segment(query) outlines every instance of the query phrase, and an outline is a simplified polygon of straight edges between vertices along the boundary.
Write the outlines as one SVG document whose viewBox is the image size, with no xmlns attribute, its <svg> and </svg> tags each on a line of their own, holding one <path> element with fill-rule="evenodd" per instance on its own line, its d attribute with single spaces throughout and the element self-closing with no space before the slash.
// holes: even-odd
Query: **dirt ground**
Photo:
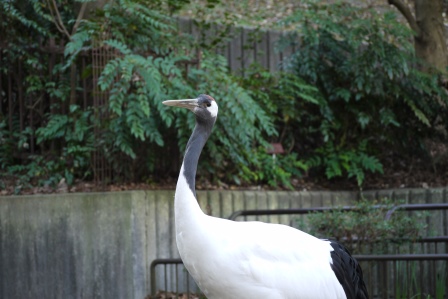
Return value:
<svg viewBox="0 0 448 299">
<path fill-rule="evenodd" d="M 411 188 L 427 188 L 448 187 L 448 171 L 435 171 L 427 169 L 415 168 L 392 169 L 386 167 L 383 175 L 377 174 L 367 174 L 365 181 L 362 187 L 363 190 L 384 189 Z M 37 194 L 66 193 L 87 192 L 111 192 L 131 190 L 174 190 L 176 185 L 176 178 L 170 178 L 165 181 L 151 184 L 143 183 L 134 183 L 103 185 L 96 185 L 92 182 L 78 182 L 69 187 L 63 179 L 55 188 L 48 187 L 39 187 L 25 188 L 20 191 L 20 195 Z M 292 179 L 292 184 L 295 191 L 344 190 L 356 191 L 360 189 L 354 179 L 340 178 L 328 180 L 323 176 L 305 176 L 301 178 Z M 237 185 L 221 183 L 217 184 L 213 184 L 205 179 L 198 178 L 196 185 L 197 190 L 290 190 L 285 188 L 276 188 L 266 185 Z M 6 189 L 0 191 L 0 196 L 17 194 L 14 184 L 11 180 L 10 183 L 6 182 Z"/>
</svg>

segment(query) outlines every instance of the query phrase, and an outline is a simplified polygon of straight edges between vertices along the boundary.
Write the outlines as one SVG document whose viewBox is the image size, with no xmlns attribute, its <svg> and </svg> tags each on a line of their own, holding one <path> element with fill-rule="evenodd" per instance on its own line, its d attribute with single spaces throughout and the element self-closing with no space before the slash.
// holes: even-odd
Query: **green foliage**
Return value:
<svg viewBox="0 0 448 299">
<path fill-rule="evenodd" d="M 242 167 L 240 177 L 245 181 L 251 181 L 260 184 L 266 183 L 273 187 L 285 187 L 292 190 L 291 179 L 302 177 L 303 173 L 308 170 L 308 166 L 298 152 L 293 151 L 294 138 L 291 133 L 294 129 L 290 124 L 295 121 L 300 121 L 303 112 L 302 109 L 308 103 L 318 103 L 320 99 L 316 88 L 304 82 L 301 78 L 289 73 L 281 72 L 275 73 L 271 73 L 254 63 L 250 68 L 246 69 L 244 77 L 239 78 L 242 85 L 249 90 L 251 95 L 261 106 L 274 124 L 275 130 L 280 133 L 268 137 L 269 141 L 275 143 L 282 143 L 289 146 L 285 154 L 276 155 L 275 160 L 272 155 L 265 153 L 271 145 L 266 145 L 250 152 L 253 157 L 251 164 Z"/>
<path fill-rule="evenodd" d="M 171 21 L 160 13 L 132 2 L 120 1 L 119 5 L 112 3 L 105 7 L 103 14 L 93 21 L 85 21 L 66 48 L 66 55 L 70 57 L 79 53 L 79 48 L 85 48 L 85 32 L 91 32 L 91 39 L 99 37 L 96 29 L 108 23 L 111 38 L 97 40 L 100 45 L 108 46 L 116 50 L 116 58 L 109 61 L 103 70 L 99 82 L 101 90 L 110 94 L 108 105 L 109 121 L 106 125 L 107 132 L 102 139 L 111 152 L 118 148 L 132 159 L 137 159 L 136 147 L 142 142 L 148 141 L 160 147 L 165 146 L 162 129 L 174 126 L 177 130 L 179 148 L 184 148 L 193 126 L 193 116 L 183 111 L 168 109 L 161 104 L 162 100 L 197 96 L 200 93 L 209 93 L 219 101 L 221 111 L 217 126 L 221 128 L 213 134 L 204 154 L 206 163 L 201 166 L 207 172 L 226 173 L 225 180 L 237 176 L 240 166 L 249 164 L 251 158 L 249 154 L 254 142 L 264 144 L 264 134 L 271 135 L 276 133 L 268 117 L 245 89 L 239 86 L 237 82 L 229 73 L 226 60 L 221 56 L 213 54 L 203 49 L 200 68 L 190 68 L 187 73 L 182 63 L 194 60 L 195 46 L 187 36 L 179 43 Z M 184 55 L 172 50 L 173 43 L 178 47 L 189 47 L 191 55 Z M 235 161 L 223 172 L 223 161 Z"/>
<path fill-rule="evenodd" d="M 342 176 L 345 171 L 349 178 L 355 178 L 359 187 L 361 187 L 365 177 L 365 170 L 372 172 L 383 172 L 383 167 L 378 158 L 371 156 L 366 153 L 367 149 L 367 140 L 363 140 L 357 149 L 351 149 L 337 148 L 331 141 L 327 142 L 324 146 L 316 149 L 315 151 L 316 155 L 307 160 L 307 164 L 310 168 L 321 166 L 325 167 L 325 174 L 328 179 Z"/>
<path fill-rule="evenodd" d="M 311 168 L 321 167 L 327 178 L 346 176 L 356 178 L 359 186 L 363 183 L 366 172 L 382 172 L 381 151 L 385 149 L 395 150 L 399 152 L 422 152 L 424 138 L 439 136 L 440 131 L 433 129 L 438 126 L 447 127 L 447 122 L 440 120 L 448 117 L 448 96 L 436 75 L 427 75 L 414 68 L 417 64 L 410 41 L 413 34 L 399 22 L 392 12 L 378 14 L 374 9 L 357 7 L 345 3 L 323 4 L 318 1 L 306 1 L 307 9 L 297 11 L 285 24 L 295 30 L 282 42 L 283 46 L 294 44 L 297 50 L 288 61 L 283 64 L 285 68 L 301 78 L 302 82 L 316 87 L 318 91 L 315 97 L 319 101 L 311 101 L 299 95 L 295 96 L 295 101 L 302 103 L 302 108 L 293 119 L 291 124 L 297 129 L 292 138 L 311 144 L 310 148 L 300 149 Z"/>
<path fill-rule="evenodd" d="M 89 175 L 90 157 L 93 150 L 93 135 L 89 134 L 91 127 L 90 121 L 91 111 L 82 111 L 78 106 L 72 105 L 68 115 L 52 114 L 47 115 L 48 121 L 46 126 L 40 127 L 34 132 L 28 127 L 20 133 L 18 129 L 10 136 L 3 130 L 5 122 L 2 122 L 0 126 L 0 138 L 4 138 L 5 141 L 0 148 L 2 156 L 1 163 L 1 168 L 7 170 L 2 177 L 14 180 L 16 188 L 14 192 L 20 192 L 21 189 L 28 188 L 35 185 L 54 187 L 63 177 L 68 185 L 73 184 L 75 177 L 80 178 L 84 178 Z M 47 157 L 36 155 L 29 155 L 26 164 L 17 164 L 12 160 L 6 160 L 14 157 L 14 151 L 29 147 L 28 140 L 34 133 L 37 140 L 37 144 L 41 144 L 47 141 L 59 141 L 62 145 L 62 151 L 59 157 L 51 156 Z M 18 140 L 17 144 L 14 143 Z"/>
<path fill-rule="evenodd" d="M 298 11 L 286 22 L 293 31 L 282 43 L 295 45 L 297 50 L 277 73 L 270 73 L 258 66 L 244 70 L 244 78 L 231 75 L 225 58 L 216 54 L 216 48 L 225 41 L 228 28 L 216 33 L 211 42 L 204 36 L 198 40 L 178 30 L 175 21 L 168 16 L 190 1 L 171 1 L 121 0 L 109 2 L 100 10 L 89 12 L 88 17 L 78 19 L 78 1 L 55 1 L 61 20 L 56 19 L 48 4 L 33 0 L 21 1 L 14 0 L 0 3 L 0 27 L 8 46 L 2 48 L 0 70 L 4 74 L 24 79 L 12 92 L 3 90 L 2 98 L 17 98 L 20 93 L 24 94 L 23 104 L 13 100 L 11 120 L 8 113 L 0 115 L 0 166 L 11 177 L 28 183 L 53 184 L 63 178 L 70 184 L 77 179 L 90 178 L 93 172 L 92 155 L 94 151 L 106 157 L 115 175 L 113 179 L 142 180 L 148 178 L 173 176 L 194 123 L 194 115 L 180 109 L 169 109 L 160 103 L 166 99 L 190 98 L 202 93 L 210 94 L 219 101 L 220 111 L 215 130 L 202 155 L 199 172 L 208 179 L 242 184 L 253 183 L 292 188 L 291 180 L 304 175 L 324 175 L 328 178 L 349 177 L 362 186 L 368 172 L 382 173 L 384 149 L 401 154 L 424 153 L 424 138 L 447 140 L 442 131 L 448 129 L 447 95 L 440 83 L 440 76 L 423 74 L 417 70 L 410 42 L 411 32 L 397 22 L 392 14 L 379 15 L 373 11 L 344 4 L 325 5 L 312 1 L 306 1 L 307 9 Z M 94 107 L 91 99 L 81 104 L 79 94 L 90 93 L 80 81 L 90 82 L 99 65 L 92 65 L 92 53 L 107 52 L 111 57 L 101 65 L 98 87 L 101 96 L 109 99 L 103 107 Z M 269 143 L 282 142 L 286 154 L 273 157 L 266 153 Z M 47 50 L 50 39 L 54 45 L 63 45 L 63 58 Z M 210 24 L 198 21 L 199 28 L 211 28 Z M 209 0 L 207 5 L 219 7 L 219 1 Z M 61 23 L 72 36 L 61 33 Z M 15 71 L 19 64 L 22 68 L 20 75 Z"/>
<path fill-rule="evenodd" d="M 72 179 L 73 177 L 71 173 L 64 173 L 63 165 L 64 165 L 63 160 L 51 160 L 47 161 L 41 156 L 29 156 L 28 163 L 21 165 L 17 164 L 7 167 L 7 172 L 3 176 L 5 179 L 14 179 L 14 194 L 20 194 L 21 191 L 34 186 L 55 187 L 61 180 L 64 176 L 69 179 L 69 183 L 72 183 Z"/>
<path fill-rule="evenodd" d="M 59 163 L 52 168 L 52 173 L 60 177 L 64 177 L 70 186 L 73 182 L 75 177 L 84 178 L 90 174 L 89 170 L 91 155 L 94 149 L 94 140 L 92 132 L 92 122 L 91 118 L 92 114 L 91 110 L 82 111 L 78 105 L 71 105 L 69 115 L 50 114 L 47 116 L 49 120 L 46 126 L 36 129 L 37 144 L 48 141 L 62 140 L 63 145 L 62 149 L 62 153 L 58 161 Z"/>
<path fill-rule="evenodd" d="M 341 241 L 353 252 L 362 253 L 368 253 L 362 251 L 367 249 L 373 253 L 387 253 L 389 244 L 399 245 L 408 244 L 421 236 L 423 230 L 426 226 L 424 220 L 425 214 L 421 213 L 415 213 L 410 216 L 407 212 L 401 211 L 395 211 L 389 220 L 385 220 L 386 213 L 396 205 L 391 200 L 383 199 L 376 201 L 362 199 L 354 205 L 356 210 L 348 211 L 344 211 L 340 209 L 311 214 L 308 219 L 310 224 L 311 229 L 310 234 L 323 238 L 329 238 Z"/>
<path fill-rule="evenodd" d="M 90 178 L 92 172 L 92 153 L 96 151 L 104 155 L 116 174 L 115 180 L 122 178 L 139 180 L 144 176 L 156 175 L 177 164 L 181 156 L 177 148 L 183 149 L 194 125 L 194 115 L 178 109 L 169 109 L 161 104 L 162 100 L 190 97 L 194 97 L 201 93 L 208 93 L 217 99 L 221 108 L 216 130 L 202 156 L 204 161 L 200 166 L 202 175 L 213 174 L 215 179 L 236 180 L 242 174 L 241 167 L 253 164 L 255 160 L 250 153 L 254 147 L 267 144 L 265 137 L 277 134 L 269 117 L 252 96 L 229 72 L 226 59 L 202 47 L 201 59 L 197 61 L 198 46 L 189 35 L 183 34 L 181 39 L 173 20 L 159 10 L 163 5 L 157 2 L 119 0 L 107 3 L 102 10 L 91 13 L 89 18 L 79 20 L 77 28 L 64 47 L 64 59 L 55 65 L 50 73 L 47 69 L 49 56 L 34 57 L 28 52 L 30 69 L 26 70 L 26 97 L 35 97 L 46 104 L 40 125 L 36 128 L 28 127 L 18 135 L 8 136 L 7 141 L 1 149 L 5 154 L 1 161 L 9 176 L 16 178 L 17 184 L 23 185 L 17 178 L 30 184 L 54 184 L 64 177 L 69 185 L 76 179 Z M 102 95 L 108 95 L 107 105 L 93 108 L 90 103 L 79 104 L 75 96 L 83 91 L 78 80 L 92 80 L 93 65 L 82 68 L 83 72 L 79 73 L 81 60 L 93 51 L 110 53 L 112 57 L 101 70 L 98 86 Z M 30 7 L 32 19 L 41 21 L 41 26 L 35 29 L 45 32 L 44 38 L 54 37 L 62 40 L 66 37 L 53 28 L 57 21 L 45 10 Z M 45 156 L 26 154 L 27 158 L 22 166 L 13 159 L 12 154 L 18 140 L 32 139 Z M 60 2 L 56 2 L 65 27 L 70 30 L 76 18 L 75 12 Z M 0 134 L 7 135 L 8 119 L 1 122 Z M 22 26 L 35 27 L 24 15 L 20 15 Z M 175 10 L 186 1 L 170 1 L 169 6 Z M 43 42 L 29 37 L 37 48 Z M 24 51 L 23 43 L 17 43 L 17 50 Z M 19 54 L 7 58 L 12 64 Z M 10 10 L 10 22 L 16 14 L 14 10 Z M 40 70 L 39 74 L 31 72 L 31 66 Z M 171 155 L 166 155 L 166 148 L 171 149 Z"/>
<path fill-rule="evenodd" d="M 426 271 L 422 271 L 423 265 L 418 261 L 397 261 L 395 269 L 395 298 L 400 299 L 414 298 L 423 299 L 442 299 L 445 297 L 446 285 L 446 277 L 447 261 L 438 261 L 433 273 L 429 273 Z M 422 281 L 433 281 L 435 289 L 431 289 L 433 290 L 432 294 L 422 291 L 422 289 L 428 290 L 428 286 Z M 435 282 L 430 275 L 436 276 Z"/>
<path fill-rule="evenodd" d="M 57 45 L 64 38 L 54 24 L 54 19 L 47 4 L 40 1 L 2 1 L 0 12 L 0 31 L 4 32 L 2 38 L 1 57 L 0 72 L 13 78 L 11 88 L 3 91 L 9 93 L 1 95 L 2 99 L 8 97 L 12 111 L 2 110 L 0 117 L 2 124 L 0 128 L 1 176 L 3 180 L 16 186 L 15 192 L 19 192 L 24 188 L 34 185 L 55 186 L 63 177 L 69 183 L 73 182 L 75 175 L 82 176 L 88 163 L 86 156 L 86 144 L 78 139 L 85 139 L 81 121 L 76 124 L 76 119 L 72 119 L 77 113 L 60 114 L 60 110 L 69 110 L 67 103 L 71 91 L 68 73 L 63 71 L 60 63 L 55 65 L 53 69 L 49 71 L 50 58 L 45 47 L 51 37 Z M 55 4 L 62 19 L 69 28 L 75 18 L 74 1 L 63 2 L 56 1 Z M 71 123 L 75 127 L 71 130 L 67 129 Z M 53 56 L 52 64 L 56 62 Z M 85 168 L 79 173 L 80 168 Z"/>
<path fill-rule="evenodd" d="M 205 158 L 201 159 L 204 169 L 215 174 L 217 178 L 238 183 L 244 181 L 242 169 L 251 165 L 256 161 L 256 157 L 252 155 L 254 146 L 260 145 L 268 146 L 264 136 L 271 136 L 276 134 L 276 130 L 264 109 L 260 106 L 250 92 L 238 84 L 237 80 L 228 72 L 227 63 L 224 57 L 204 51 L 200 69 L 192 69 L 189 73 L 187 79 L 190 84 L 200 90 L 209 91 L 219 103 L 220 111 L 215 130 L 206 146 Z M 192 115 L 188 112 L 189 118 L 188 127 L 177 121 L 175 125 L 181 137 L 179 147 L 184 148 L 194 124 Z"/>
<path fill-rule="evenodd" d="M 239 178 L 243 179 L 243 181 L 254 182 L 260 184 L 267 184 L 272 187 L 285 187 L 291 189 L 295 189 L 291 182 L 292 177 L 301 177 L 308 168 L 298 157 L 296 153 L 293 153 L 285 155 L 275 155 L 266 153 L 266 148 L 261 147 L 258 151 L 252 153 L 254 158 L 251 162 L 250 167 L 243 166 Z"/>
</svg>

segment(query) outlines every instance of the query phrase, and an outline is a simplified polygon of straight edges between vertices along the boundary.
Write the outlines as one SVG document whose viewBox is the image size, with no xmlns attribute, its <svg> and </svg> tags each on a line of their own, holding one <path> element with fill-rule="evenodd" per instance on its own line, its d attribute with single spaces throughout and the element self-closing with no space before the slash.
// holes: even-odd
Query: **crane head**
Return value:
<svg viewBox="0 0 448 299">
<path fill-rule="evenodd" d="M 203 120 L 216 120 L 218 112 L 218 106 L 215 100 L 209 95 L 201 94 L 195 99 L 168 100 L 163 102 L 164 105 L 170 106 L 186 108 L 190 110 L 195 114 L 198 119 Z"/>
</svg>

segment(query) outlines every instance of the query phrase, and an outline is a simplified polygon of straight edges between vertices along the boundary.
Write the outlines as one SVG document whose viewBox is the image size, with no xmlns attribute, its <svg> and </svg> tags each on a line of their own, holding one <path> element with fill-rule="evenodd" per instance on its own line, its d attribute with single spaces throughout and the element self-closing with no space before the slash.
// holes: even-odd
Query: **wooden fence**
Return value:
<svg viewBox="0 0 448 299">
<path fill-rule="evenodd" d="M 196 25 L 194 21 L 189 19 L 180 18 L 178 21 L 178 28 L 182 31 L 191 34 L 199 44 L 203 43 L 209 45 L 214 44 L 215 52 L 224 56 L 227 60 L 231 71 L 235 73 L 244 75 L 245 71 L 255 62 L 271 72 L 278 71 L 297 48 L 295 44 L 288 45 L 284 42 L 282 42 L 288 33 L 275 30 L 263 30 L 254 28 L 242 27 L 227 27 L 218 24 Z"/>
</svg>

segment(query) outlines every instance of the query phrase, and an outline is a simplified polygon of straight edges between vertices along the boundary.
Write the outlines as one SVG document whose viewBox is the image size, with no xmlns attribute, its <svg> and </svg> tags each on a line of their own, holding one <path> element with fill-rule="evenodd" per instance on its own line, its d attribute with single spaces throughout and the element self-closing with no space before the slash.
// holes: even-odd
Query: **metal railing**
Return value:
<svg viewBox="0 0 448 299">
<path fill-rule="evenodd" d="M 409 298 L 413 296 L 417 298 L 429 298 L 444 299 L 448 298 L 448 251 L 443 253 L 407 254 L 353 255 L 362 265 L 366 281 L 373 282 L 368 285 L 371 298 Z M 150 264 L 151 286 L 151 298 L 161 298 L 155 296 L 157 287 L 157 269 L 163 265 L 163 290 L 170 290 L 174 295 L 182 291 L 189 297 L 193 292 L 197 292 L 198 287 L 191 287 L 192 278 L 186 273 L 184 287 L 179 285 L 179 273 L 186 272 L 181 259 L 171 258 L 169 259 L 156 259 Z M 352 205 L 338 208 L 319 207 L 311 208 L 263 210 L 243 210 L 234 212 L 228 219 L 235 220 L 239 217 L 248 216 L 291 215 L 298 215 L 316 212 L 341 211 L 354 211 L 358 209 Z M 389 220 L 394 213 L 399 210 L 410 211 L 435 210 L 448 210 L 448 203 L 439 203 L 435 204 L 404 204 L 393 207 L 386 214 L 385 219 Z M 437 249 L 437 244 L 445 244 L 445 248 L 448 248 L 448 236 L 434 236 L 417 239 L 415 243 L 430 244 Z M 175 281 L 175 287 L 170 289 L 167 269 L 170 265 L 176 267 L 171 281 Z M 416 271 L 421 271 L 420 275 L 415 275 Z M 378 204 L 377 208 L 385 207 Z"/>
<path fill-rule="evenodd" d="M 383 255 L 353 255 L 361 265 L 371 298 L 420 298 L 429 298 L 444 299 L 448 298 L 446 287 L 441 295 L 437 296 L 437 289 L 448 285 L 447 265 L 448 263 L 448 254 L 385 254 Z M 178 282 L 181 272 L 186 272 L 181 259 L 156 259 L 151 264 L 151 298 L 158 298 L 162 294 L 169 291 L 172 294 L 176 294 L 174 298 L 184 298 L 183 295 L 189 296 L 194 293 L 198 293 L 198 288 L 190 285 L 194 281 L 189 274 L 185 273 L 186 284 L 182 287 Z M 164 280 L 160 289 L 166 291 L 160 291 L 156 296 L 157 290 L 156 275 L 158 266 L 163 266 Z M 170 288 L 167 277 L 168 269 L 168 265 L 175 265 L 175 274 L 173 278 L 177 282 L 174 288 Z M 432 273 L 427 273 L 426 279 L 423 275 L 414 276 L 415 271 L 421 271 L 424 269 L 433 269 Z M 447 236 L 445 242 L 448 241 Z"/>
<path fill-rule="evenodd" d="M 371 298 L 427 298 L 444 299 L 448 298 L 447 288 L 448 284 L 447 266 L 448 264 L 448 254 L 405 254 L 391 255 L 385 254 L 383 255 L 355 255 L 363 270 L 364 280 Z"/>
<path fill-rule="evenodd" d="M 260 210 L 243 210 L 237 211 L 231 214 L 229 218 L 231 220 L 236 220 L 236 218 L 243 216 L 282 215 L 296 215 L 307 214 L 315 212 L 343 211 L 355 211 L 359 209 L 355 206 L 344 206 L 339 208 L 321 207 L 308 208 L 286 209 Z M 448 203 L 437 203 L 433 204 L 403 204 L 395 206 L 387 211 L 385 218 L 388 221 L 392 215 L 395 211 L 402 210 L 408 211 L 427 210 L 448 210 Z M 372 208 L 381 208 L 386 207 L 383 205 L 376 205 Z"/>
</svg>

